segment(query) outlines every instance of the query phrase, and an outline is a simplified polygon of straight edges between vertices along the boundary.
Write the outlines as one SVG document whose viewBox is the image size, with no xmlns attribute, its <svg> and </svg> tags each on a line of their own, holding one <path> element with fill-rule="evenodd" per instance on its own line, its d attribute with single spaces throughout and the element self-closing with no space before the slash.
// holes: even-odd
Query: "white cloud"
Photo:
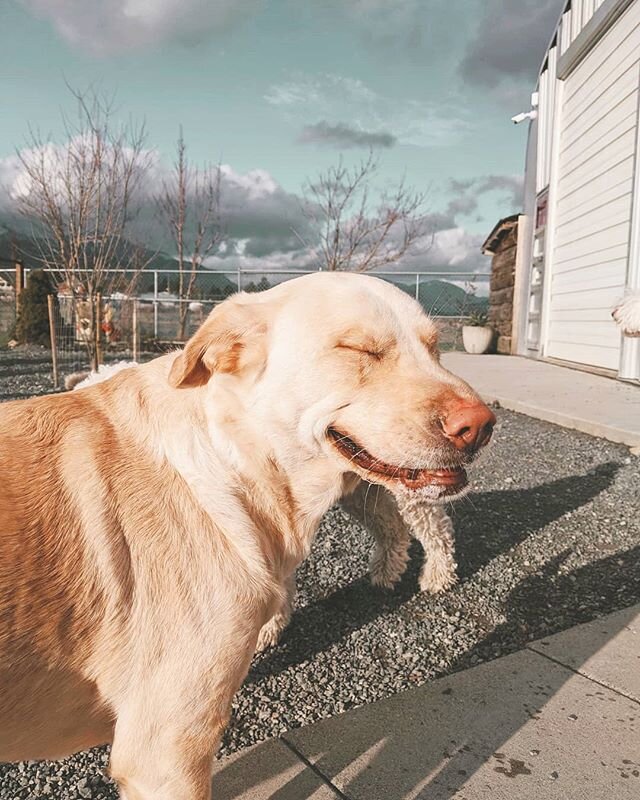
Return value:
<svg viewBox="0 0 640 800">
<path fill-rule="evenodd" d="M 299 197 L 284 190 L 268 171 L 257 169 L 242 174 L 229 165 L 222 165 L 221 195 L 222 201 L 221 214 L 228 237 L 217 253 L 207 260 L 207 266 L 212 269 L 233 270 L 238 266 L 269 271 L 318 268 L 317 255 L 309 243 L 312 239 L 307 220 L 302 212 Z M 479 253 L 483 237 L 468 232 L 456 225 L 453 216 L 440 212 L 433 212 L 427 216 L 427 229 L 431 232 L 418 240 L 413 249 L 397 263 L 389 266 L 388 270 L 472 272 L 487 270 L 488 261 Z M 0 198 L 5 198 L 1 210 L 3 219 L 14 222 L 15 200 L 17 194 L 29 190 L 18 155 L 0 159 Z M 147 196 L 157 193 L 167 175 L 167 168 L 159 159 L 157 153 L 152 153 L 154 159 L 141 191 Z M 137 239 L 141 240 L 145 232 L 153 237 L 158 234 L 151 221 L 154 215 L 148 203 L 141 218 L 141 226 L 136 228 Z M 488 176 L 482 179 L 486 185 L 492 178 Z"/>
<path fill-rule="evenodd" d="M 467 111 L 456 105 L 444 103 L 435 104 L 413 99 L 405 100 L 384 95 L 359 80 L 329 73 L 310 75 L 299 73 L 292 80 L 270 87 L 265 96 L 267 102 L 282 111 L 292 122 L 308 127 L 323 123 L 330 126 L 348 125 L 355 130 L 365 131 L 372 135 L 389 134 L 400 144 L 427 147 L 447 146 L 458 142 L 474 129 Z"/>
<path fill-rule="evenodd" d="M 226 164 L 221 166 L 221 215 L 229 240 L 225 257 L 239 252 L 258 257 L 273 251 L 289 251 L 300 248 L 300 241 L 296 234 L 305 236 L 307 223 L 296 195 L 286 192 L 266 170 L 255 169 L 242 174 Z M 169 249 L 169 239 L 161 233 L 151 199 L 160 192 L 164 181 L 169 178 L 168 167 L 160 159 L 157 151 L 148 151 L 150 166 L 139 185 L 137 203 L 142 208 L 134 225 L 136 238 L 140 240 L 146 237 L 154 242 L 159 236 L 160 244 Z M 29 179 L 18 154 L 0 159 L 0 211 L 7 222 L 24 228 L 26 223 L 17 216 L 19 199 L 29 192 Z M 28 160 L 44 155 L 45 165 L 50 167 L 52 186 L 62 185 L 64 167 L 66 163 L 65 150 L 70 144 L 47 143 L 40 151 L 26 148 L 19 155 Z"/>
<path fill-rule="evenodd" d="M 480 248 L 485 236 L 470 233 L 461 227 L 453 227 L 438 231 L 432 235 L 425 235 L 416 241 L 413 248 L 396 263 L 385 266 L 381 271 L 386 272 L 427 272 L 449 273 L 453 276 L 471 273 L 476 274 L 488 274 L 490 267 L 490 259 L 482 255 Z M 206 262 L 207 268 L 221 270 L 232 270 L 236 268 L 262 270 L 266 272 L 291 269 L 316 269 L 319 263 L 316 254 L 311 247 L 300 247 L 286 251 L 277 249 L 259 256 L 248 254 L 245 248 L 229 248 L 225 253 L 210 257 Z"/>
<path fill-rule="evenodd" d="M 487 273 L 491 263 L 481 252 L 481 245 L 484 239 L 482 235 L 471 233 L 461 227 L 451 227 L 437 232 L 432 236 L 427 235 L 418 240 L 413 248 L 405 255 L 401 261 L 391 267 L 392 271 L 441 271 L 455 273 Z"/>
<path fill-rule="evenodd" d="M 96 55 L 137 49 L 168 41 L 191 43 L 202 41 L 215 34 L 227 31 L 255 12 L 263 3 L 259 0 L 21 0 L 24 6 L 33 14 L 50 21 L 59 34 L 69 43 Z"/>
</svg>

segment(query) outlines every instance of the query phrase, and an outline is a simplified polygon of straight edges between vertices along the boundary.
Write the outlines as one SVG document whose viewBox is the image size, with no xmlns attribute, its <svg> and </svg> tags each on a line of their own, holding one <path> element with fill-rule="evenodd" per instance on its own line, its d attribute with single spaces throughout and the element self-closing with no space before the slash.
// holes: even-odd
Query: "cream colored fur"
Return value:
<svg viewBox="0 0 640 800">
<path fill-rule="evenodd" d="M 612 316 L 621 329 L 624 334 L 631 337 L 636 337 L 640 336 L 640 292 L 629 293 L 614 310 Z"/>
<path fill-rule="evenodd" d="M 372 475 L 338 451 L 326 432 L 332 426 L 347 433 L 381 461 L 414 469 L 441 469 L 470 461 L 444 437 L 439 421 L 448 402 L 480 403 L 473 389 L 439 365 L 434 325 L 414 301 L 382 280 L 358 275 L 320 273 L 294 280 L 257 295 L 237 295 L 219 305 L 182 351 L 121 372 L 110 379 L 75 392 L 0 405 L 0 650 L 0 760 L 53 758 L 103 742 L 112 742 L 111 771 L 127 800 L 209 800 L 212 762 L 236 691 L 245 678 L 262 626 L 282 610 L 296 565 L 308 555 L 321 515 L 358 480 Z M 411 491 L 394 478 L 376 474 L 374 479 L 407 505 L 414 496 L 436 500 L 440 490 Z M 446 535 L 438 545 L 447 561 Z"/>
<path fill-rule="evenodd" d="M 434 594 L 445 591 L 457 583 L 453 524 L 443 508 L 418 495 L 402 499 L 400 504 L 393 495 L 381 486 L 376 486 L 366 481 L 358 481 L 353 491 L 350 486 L 341 501 L 342 508 L 360 522 L 373 536 L 375 544 L 370 563 L 372 584 L 391 590 L 405 572 L 409 560 L 408 551 L 411 536 L 422 544 L 425 556 L 419 582 L 421 590 Z M 285 598 L 280 608 L 263 627 L 259 635 L 256 650 L 260 651 L 276 644 L 281 634 L 291 619 L 296 592 L 295 575 L 287 580 Z M 72 373 L 67 388 L 75 390 L 104 381 L 126 368 L 137 366 L 136 362 L 119 362 L 101 366 L 97 372 Z"/>
</svg>

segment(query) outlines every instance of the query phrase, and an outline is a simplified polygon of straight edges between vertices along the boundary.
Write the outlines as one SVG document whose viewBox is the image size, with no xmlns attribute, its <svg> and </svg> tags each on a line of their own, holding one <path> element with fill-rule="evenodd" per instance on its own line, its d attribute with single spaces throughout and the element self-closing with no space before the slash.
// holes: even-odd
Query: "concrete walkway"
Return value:
<svg viewBox="0 0 640 800">
<path fill-rule="evenodd" d="M 299 730 L 241 752 L 217 764 L 214 776 L 214 797 L 219 800 L 418 800 L 636 800 L 640 795 L 640 605 L 531 644 L 525 650 Z"/>
<path fill-rule="evenodd" d="M 502 407 L 636 448 L 640 447 L 640 386 L 540 361 L 518 357 L 490 355 L 471 355 L 452 351 L 443 355 L 443 362 L 446 367 L 466 380 L 477 389 L 487 402 L 498 401 Z"/>
</svg>

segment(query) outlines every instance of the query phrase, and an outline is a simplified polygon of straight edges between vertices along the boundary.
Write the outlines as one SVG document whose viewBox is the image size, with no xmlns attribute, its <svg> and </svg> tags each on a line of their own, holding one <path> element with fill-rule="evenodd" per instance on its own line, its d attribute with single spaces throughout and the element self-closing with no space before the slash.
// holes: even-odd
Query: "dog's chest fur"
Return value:
<svg viewBox="0 0 640 800">
<path fill-rule="evenodd" d="M 0 705 L 3 709 L 3 730 L 0 736 L 0 758 L 13 758 L 16 731 L 33 744 L 50 717 L 65 718 L 55 711 L 60 704 L 78 713 L 67 714 L 67 728 L 57 732 L 60 753 L 108 740 L 109 708 L 122 701 L 144 672 L 157 668 L 174 675 L 195 675 L 209 669 L 212 653 L 227 648 L 229 637 L 251 640 L 274 610 L 280 594 L 272 571 L 263 567 L 271 556 L 240 525 L 237 538 L 230 523 L 241 523 L 243 513 L 251 524 L 258 524 L 230 494 L 220 506 L 220 517 L 211 516 L 177 470 L 123 427 L 114 425 L 109 410 L 110 394 L 93 390 L 3 406 L 0 412 L 0 472 L 4 481 L 0 507 L 1 548 L 0 603 L 4 615 L 0 629 Z M 24 698 L 33 693 L 33 679 L 39 680 L 38 703 L 24 715 Z M 280 534 L 277 524 L 270 531 L 276 553 Z M 21 451 L 18 472 L 11 454 Z M 22 709 L 22 718 L 12 718 L 11 709 Z M 31 750 L 39 757 L 57 755 Z"/>
</svg>

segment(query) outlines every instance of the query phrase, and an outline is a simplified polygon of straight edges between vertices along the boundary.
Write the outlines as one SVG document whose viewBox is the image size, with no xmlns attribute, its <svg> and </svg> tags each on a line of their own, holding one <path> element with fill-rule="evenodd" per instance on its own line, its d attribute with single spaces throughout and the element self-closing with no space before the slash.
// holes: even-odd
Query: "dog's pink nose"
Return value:
<svg viewBox="0 0 640 800">
<path fill-rule="evenodd" d="M 497 418 L 483 402 L 470 403 L 463 400 L 458 400 L 448 406 L 446 414 L 441 420 L 441 426 L 445 436 L 452 442 L 457 449 L 474 452 L 489 442 Z"/>
</svg>

